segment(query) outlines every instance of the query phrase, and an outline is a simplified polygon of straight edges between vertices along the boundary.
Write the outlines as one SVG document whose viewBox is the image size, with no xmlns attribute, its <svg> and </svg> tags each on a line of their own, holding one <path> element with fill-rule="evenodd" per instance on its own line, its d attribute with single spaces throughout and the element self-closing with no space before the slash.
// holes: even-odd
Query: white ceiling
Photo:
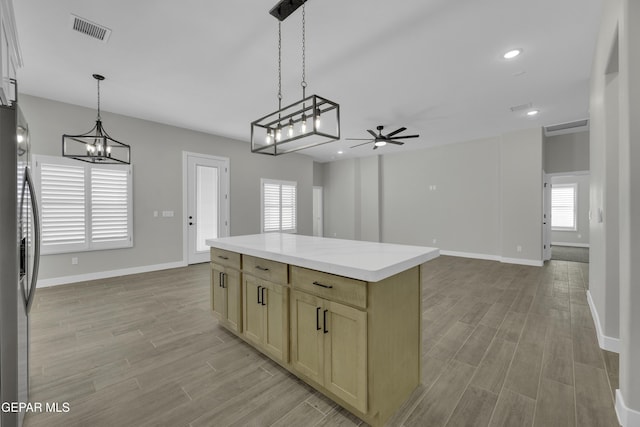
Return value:
<svg viewBox="0 0 640 427">
<path fill-rule="evenodd" d="M 349 149 L 356 143 L 344 137 L 363 138 L 380 123 L 390 131 L 402 125 L 422 137 L 408 140 L 403 147 L 387 146 L 375 150 L 375 155 L 497 135 L 508 131 L 565 122 L 588 117 L 589 80 L 602 0 L 316 0 L 307 2 L 307 93 L 316 93 L 340 104 L 343 140 L 302 151 L 320 161 L 374 154 L 370 146 Z M 95 82 L 90 75 L 98 72 L 108 78 L 101 86 L 101 109 L 112 112 L 248 141 L 250 137 L 250 122 L 277 109 L 277 20 L 267 13 L 277 0 L 214 1 L 210 0 L 16 0 L 14 4 L 24 66 L 19 72 L 20 91 L 28 94 L 95 108 Z M 299 10 L 283 22 L 283 92 L 285 104 L 301 99 L 301 19 Z M 69 22 L 72 13 L 107 27 L 114 31 L 106 44 L 71 30 Z M 527 118 L 523 111 L 512 113 L 509 107 L 530 103 L 541 112 L 537 118 Z M 503 60 L 502 54 L 512 48 L 524 48 L 524 54 L 513 60 Z M 122 140 L 135 144 L 115 129 L 108 129 Z"/>
</svg>

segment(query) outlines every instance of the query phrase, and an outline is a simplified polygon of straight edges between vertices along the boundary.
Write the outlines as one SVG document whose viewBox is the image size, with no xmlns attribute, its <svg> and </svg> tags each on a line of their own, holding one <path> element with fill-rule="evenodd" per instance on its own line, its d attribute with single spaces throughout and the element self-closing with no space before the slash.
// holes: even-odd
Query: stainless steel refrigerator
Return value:
<svg viewBox="0 0 640 427">
<path fill-rule="evenodd" d="M 2 411 L 0 411 L 0 427 L 22 426 L 25 411 L 19 404 L 28 402 L 29 396 L 29 313 L 35 294 L 35 287 L 37 279 L 40 241 L 40 230 L 36 197 L 31 177 L 29 128 L 15 100 L 10 106 L 0 106 L 0 393 L 2 400 Z"/>
</svg>

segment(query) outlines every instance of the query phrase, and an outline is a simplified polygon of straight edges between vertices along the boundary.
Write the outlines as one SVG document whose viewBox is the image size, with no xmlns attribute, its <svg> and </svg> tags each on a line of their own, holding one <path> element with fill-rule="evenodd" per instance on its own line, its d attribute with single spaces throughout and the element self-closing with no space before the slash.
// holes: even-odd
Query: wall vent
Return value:
<svg viewBox="0 0 640 427">
<path fill-rule="evenodd" d="M 104 26 L 97 24 L 86 19 L 73 14 L 71 14 L 70 19 L 71 28 L 75 31 L 84 34 L 88 36 L 106 43 L 111 35 L 111 30 Z"/>
<path fill-rule="evenodd" d="M 589 120 L 587 119 L 547 126 L 544 127 L 544 132 L 545 136 L 553 136 L 584 131 L 589 130 Z"/>
</svg>

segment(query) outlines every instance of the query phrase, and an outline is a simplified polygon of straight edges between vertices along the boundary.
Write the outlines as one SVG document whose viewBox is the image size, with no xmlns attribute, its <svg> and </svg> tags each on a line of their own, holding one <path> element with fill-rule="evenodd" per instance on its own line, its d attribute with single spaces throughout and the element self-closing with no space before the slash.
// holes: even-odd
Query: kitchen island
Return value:
<svg viewBox="0 0 640 427">
<path fill-rule="evenodd" d="M 438 256 L 440 250 L 433 248 L 325 238 L 289 234 L 270 233 L 206 240 L 211 249 L 211 307 L 220 323 L 295 375 L 373 426 L 382 426 L 418 385 L 420 380 L 421 335 L 421 292 L 420 265 Z"/>
</svg>

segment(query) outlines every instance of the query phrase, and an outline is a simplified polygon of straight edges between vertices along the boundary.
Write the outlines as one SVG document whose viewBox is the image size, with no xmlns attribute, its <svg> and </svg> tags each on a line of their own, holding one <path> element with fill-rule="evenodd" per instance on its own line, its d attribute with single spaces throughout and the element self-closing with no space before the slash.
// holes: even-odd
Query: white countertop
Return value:
<svg viewBox="0 0 640 427">
<path fill-rule="evenodd" d="M 325 272 L 371 282 L 376 282 L 440 256 L 438 248 L 327 238 L 290 234 L 266 233 L 260 234 L 219 238 L 206 240 L 206 244 L 213 247 Z"/>
</svg>

